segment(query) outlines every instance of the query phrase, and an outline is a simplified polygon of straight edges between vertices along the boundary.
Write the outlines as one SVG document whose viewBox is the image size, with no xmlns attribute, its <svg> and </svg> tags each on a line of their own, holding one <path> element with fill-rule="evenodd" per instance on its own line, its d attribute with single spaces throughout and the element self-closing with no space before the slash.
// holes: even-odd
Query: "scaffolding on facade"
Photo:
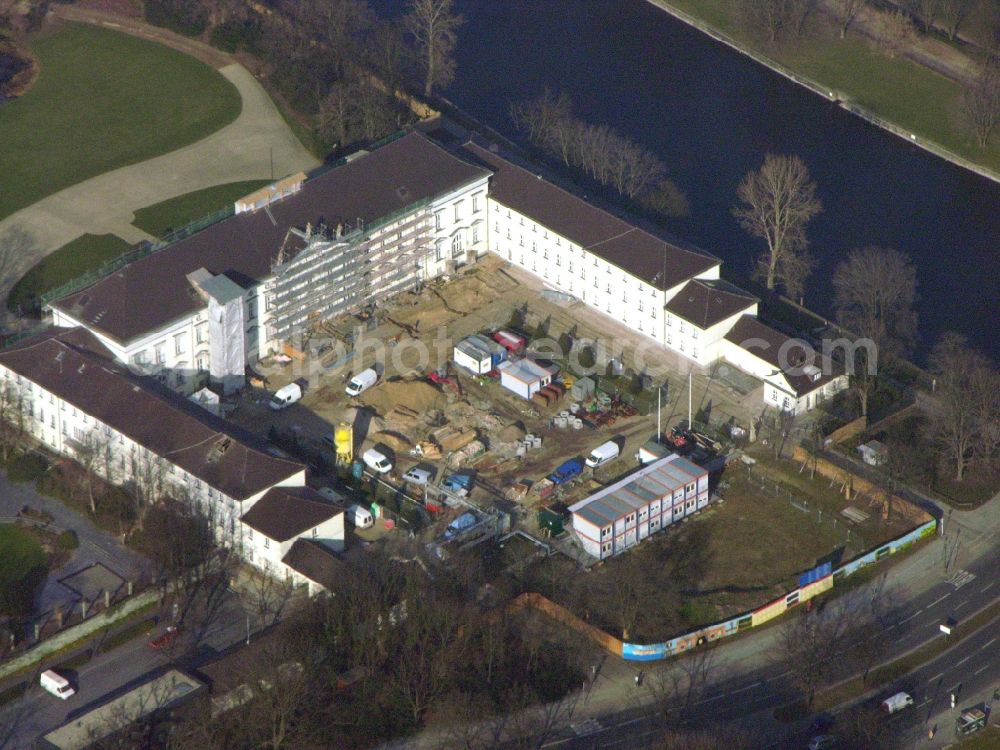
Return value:
<svg viewBox="0 0 1000 750">
<path fill-rule="evenodd" d="M 414 287 L 424 278 L 423 261 L 433 250 L 434 217 L 428 207 L 429 201 L 423 201 L 366 226 L 359 218 L 355 226 L 330 228 L 324 225 L 290 230 L 273 264 L 270 336 L 282 341 L 291 341 L 322 321 L 378 304 L 394 294 Z"/>
</svg>

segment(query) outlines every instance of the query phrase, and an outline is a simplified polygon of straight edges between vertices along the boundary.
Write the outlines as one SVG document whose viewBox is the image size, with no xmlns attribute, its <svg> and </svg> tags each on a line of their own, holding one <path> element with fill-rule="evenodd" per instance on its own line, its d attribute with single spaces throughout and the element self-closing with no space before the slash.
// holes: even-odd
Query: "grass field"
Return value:
<svg viewBox="0 0 1000 750">
<path fill-rule="evenodd" d="M 995 136 L 986 148 L 980 148 L 962 113 L 961 91 L 957 83 L 901 57 L 890 58 L 855 34 L 841 40 L 828 26 L 823 26 L 809 38 L 779 45 L 766 45 L 753 37 L 739 17 L 736 3 L 732 0 L 658 0 L 680 9 L 728 35 L 749 49 L 771 58 L 894 124 L 976 163 L 1000 172 L 1000 139 Z"/>
<path fill-rule="evenodd" d="M 31 534 L 18 526 L 10 524 L 0 524 L 0 605 L 0 612 L 11 614 L 26 614 L 25 607 L 29 608 L 35 588 L 44 578 L 47 558 L 42 548 Z"/>
<path fill-rule="evenodd" d="M 237 199 L 246 195 L 269 183 L 269 180 L 253 180 L 220 185 L 186 194 L 137 210 L 132 224 L 153 236 L 160 237 L 165 234 L 167 230 L 179 228 L 193 221 L 233 203 Z"/>
<path fill-rule="evenodd" d="M 52 33 L 35 38 L 30 47 L 40 62 L 41 72 L 33 87 L 22 97 L 5 105 L 0 120 L 0 172 L 3 176 L 3 188 L 0 192 L 0 218 L 64 188 L 101 173 L 151 158 L 199 140 L 237 118 L 242 104 L 238 92 L 220 73 L 191 57 L 152 42 L 90 25 L 68 24 Z"/>
<path fill-rule="evenodd" d="M 111 234 L 98 235 L 85 234 L 53 252 L 29 270 L 13 287 L 8 297 L 7 306 L 12 311 L 27 311 L 35 309 L 40 295 L 69 281 L 89 270 L 97 268 L 104 262 L 114 258 L 129 250 L 130 244 Z"/>
</svg>

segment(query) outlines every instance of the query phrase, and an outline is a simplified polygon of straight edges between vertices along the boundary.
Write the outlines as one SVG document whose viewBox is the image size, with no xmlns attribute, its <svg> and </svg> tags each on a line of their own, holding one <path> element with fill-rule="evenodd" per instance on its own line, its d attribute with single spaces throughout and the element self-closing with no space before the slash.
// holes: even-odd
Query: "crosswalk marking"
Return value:
<svg viewBox="0 0 1000 750">
<path fill-rule="evenodd" d="M 976 578 L 975 574 L 963 569 L 957 571 L 948 579 L 948 583 L 952 584 L 957 589 L 967 584 Z"/>
</svg>

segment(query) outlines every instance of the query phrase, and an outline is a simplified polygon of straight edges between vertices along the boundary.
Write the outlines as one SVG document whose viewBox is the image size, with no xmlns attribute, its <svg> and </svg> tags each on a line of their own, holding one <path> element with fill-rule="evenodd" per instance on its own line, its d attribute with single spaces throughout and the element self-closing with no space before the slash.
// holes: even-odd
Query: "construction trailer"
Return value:
<svg viewBox="0 0 1000 750">
<path fill-rule="evenodd" d="M 480 334 L 475 334 L 458 341 L 453 348 L 453 360 L 455 364 L 478 375 L 483 375 L 496 370 L 499 365 L 507 359 L 507 350 L 498 343 Z"/>
<path fill-rule="evenodd" d="M 619 481 L 600 490 L 569 508 L 573 521 L 573 530 L 585 551 L 597 559 L 605 559 L 629 549 L 667 526 L 706 507 L 709 502 L 709 478 L 706 470 L 676 454 L 672 454 L 647 465 Z"/>
<path fill-rule="evenodd" d="M 522 397 L 529 400 L 538 392 L 550 384 L 558 370 L 556 366 L 544 366 L 530 359 L 522 359 L 515 361 L 507 361 L 502 363 L 496 368 L 500 375 L 500 382 L 502 386 Z"/>
</svg>

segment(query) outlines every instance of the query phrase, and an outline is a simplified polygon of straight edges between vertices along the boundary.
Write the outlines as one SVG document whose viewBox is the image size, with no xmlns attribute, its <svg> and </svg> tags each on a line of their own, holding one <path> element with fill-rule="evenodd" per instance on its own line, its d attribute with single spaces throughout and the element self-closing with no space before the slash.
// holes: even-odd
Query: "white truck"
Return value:
<svg viewBox="0 0 1000 750">
<path fill-rule="evenodd" d="M 346 512 L 346 516 L 349 522 L 353 524 L 355 528 L 368 528 L 372 526 L 374 522 L 373 514 L 366 508 L 360 505 L 355 504 L 350 506 Z"/>
<path fill-rule="evenodd" d="M 373 471 L 380 474 L 385 474 L 392 470 L 393 464 L 392 460 L 383 452 L 375 448 L 370 448 L 363 453 L 362 458 L 363 464 Z"/>
<path fill-rule="evenodd" d="M 301 400 L 303 392 L 301 385 L 297 382 L 293 382 L 283 387 L 277 391 L 269 402 L 270 408 L 277 411 L 284 409 Z"/>
<path fill-rule="evenodd" d="M 46 670 L 40 674 L 40 685 L 43 689 L 61 699 L 65 700 L 75 694 L 75 690 L 67 679 L 53 670 Z"/>
<path fill-rule="evenodd" d="M 893 714 L 915 704 L 912 696 L 905 692 L 899 692 L 882 701 L 881 706 L 884 711 L 889 714 Z"/>
<path fill-rule="evenodd" d="M 607 441 L 594 449 L 585 461 L 586 466 L 592 468 L 596 468 L 605 464 L 613 460 L 619 456 L 620 450 L 618 443 L 614 441 Z"/>
<path fill-rule="evenodd" d="M 377 370 L 373 367 L 365 370 L 359 373 L 352 378 L 344 390 L 348 396 L 355 397 L 373 386 L 378 382 L 379 376 Z"/>
</svg>

